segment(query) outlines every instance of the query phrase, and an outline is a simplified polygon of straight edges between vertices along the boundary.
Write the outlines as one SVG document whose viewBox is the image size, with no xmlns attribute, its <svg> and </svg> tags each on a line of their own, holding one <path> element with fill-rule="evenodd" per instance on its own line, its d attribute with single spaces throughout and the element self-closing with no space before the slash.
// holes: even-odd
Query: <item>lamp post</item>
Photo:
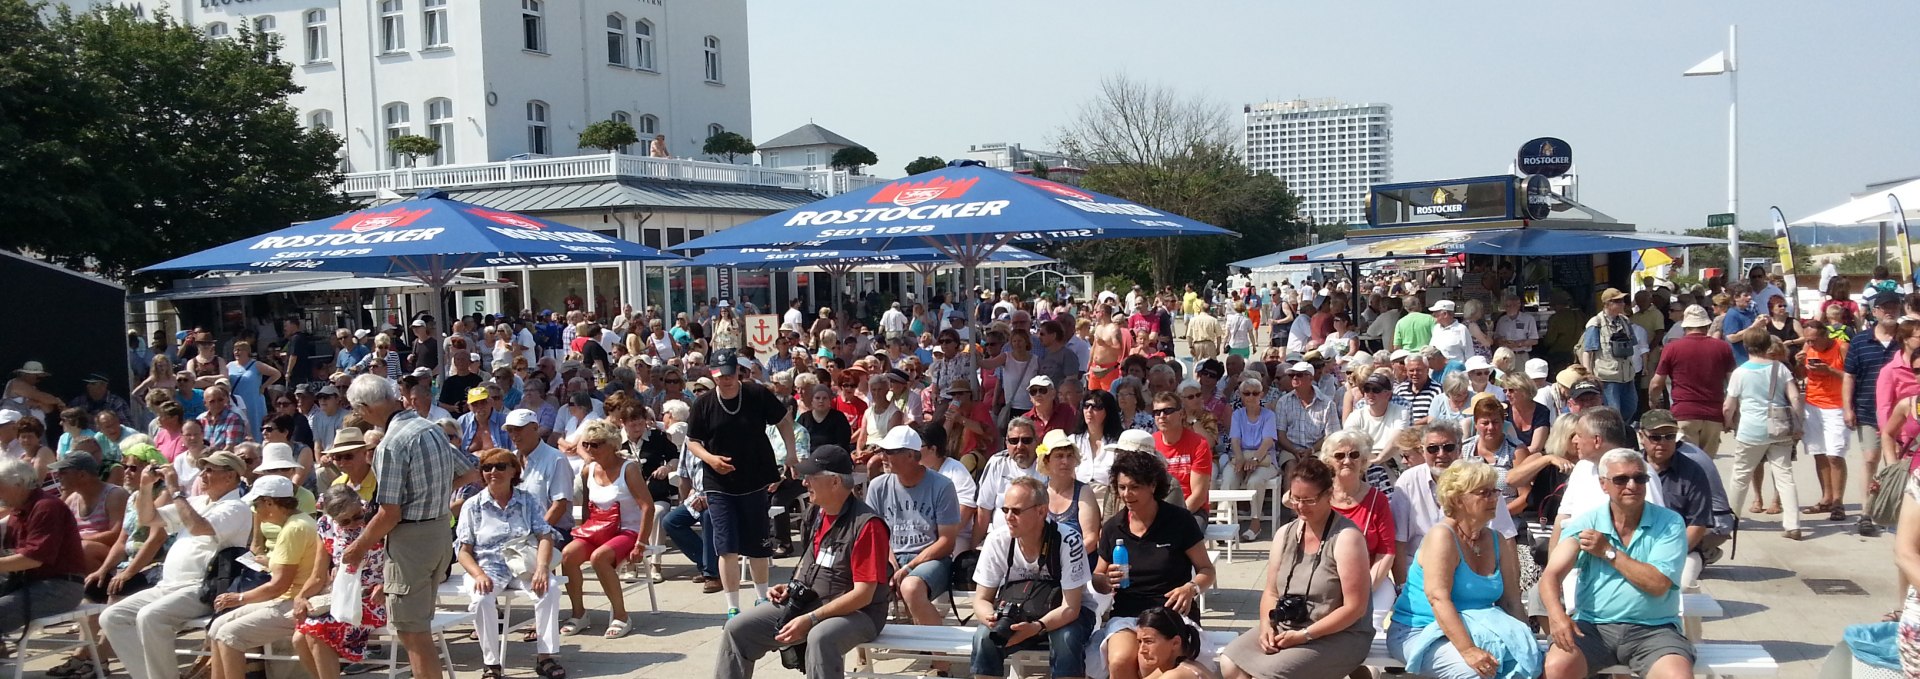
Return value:
<svg viewBox="0 0 1920 679">
<path fill-rule="evenodd" d="M 1734 222 L 1728 226 L 1730 270 L 1739 271 L 1744 268 L 1741 262 L 1740 230 L 1737 214 L 1738 191 L 1737 172 L 1738 129 L 1737 122 L 1737 64 L 1736 60 L 1737 26 L 1729 26 L 1729 40 L 1727 49 L 1712 56 L 1684 72 L 1682 76 L 1703 76 L 1726 75 L 1729 83 L 1728 130 L 1727 212 L 1735 215 Z"/>
</svg>

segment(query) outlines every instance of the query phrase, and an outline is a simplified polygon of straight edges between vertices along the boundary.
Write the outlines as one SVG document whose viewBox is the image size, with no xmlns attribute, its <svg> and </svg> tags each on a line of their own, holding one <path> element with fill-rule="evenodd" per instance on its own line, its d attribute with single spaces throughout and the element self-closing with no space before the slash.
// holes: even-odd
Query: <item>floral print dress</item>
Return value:
<svg viewBox="0 0 1920 679">
<path fill-rule="evenodd" d="M 345 661 L 356 662 L 363 660 L 371 632 L 386 625 L 385 596 L 374 597 L 375 587 L 383 584 L 387 556 L 383 544 L 369 550 L 359 571 L 362 596 L 362 615 L 358 625 L 336 620 L 331 614 L 311 615 L 296 625 L 297 633 L 325 642 Z M 336 568 L 349 545 L 359 537 L 364 528 L 342 529 L 328 516 L 322 515 L 318 520 L 318 532 Z"/>
</svg>

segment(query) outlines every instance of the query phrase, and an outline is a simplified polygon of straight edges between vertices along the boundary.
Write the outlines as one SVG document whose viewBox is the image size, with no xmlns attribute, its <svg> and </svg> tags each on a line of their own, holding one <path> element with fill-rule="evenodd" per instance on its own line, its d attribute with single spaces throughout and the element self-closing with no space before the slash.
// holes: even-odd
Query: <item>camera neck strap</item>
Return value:
<svg viewBox="0 0 1920 679">
<path fill-rule="evenodd" d="M 1294 552 L 1294 557 L 1289 565 L 1285 586 L 1279 593 L 1279 597 L 1286 597 L 1290 591 L 1293 577 L 1298 565 L 1304 557 L 1304 546 L 1306 525 L 1301 522 Z M 1311 571 L 1317 571 L 1328 545 L 1329 535 L 1335 514 L 1330 510 L 1321 535 L 1321 544 L 1320 549 L 1316 551 L 1305 591 L 1301 594 L 1303 598 L 1310 595 L 1312 581 Z"/>
<path fill-rule="evenodd" d="M 814 581 L 822 565 L 819 560 L 819 550 L 813 539 L 826 515 L 817 505 L 811 511 L 811 516 L 807 524 L 806 538 L 808 543 L 806 548 L 812 550 L 807 567 L 802 577 L 801 582 L 810 584 Z M 819 544 L 833 544 L 837 537 L 846 535 L 852 531 L 855 523 L 854 500 L 850 498 L 842 507 L 840 514 L 834 517 L 834 523 L 828 530 L 826 535 L 819 538 Z M 851 545 L 858 536 L 847 536 L 847 547 L 831 555 L 835 558 L 847 558 L 851 568 Z"/>
</svg>

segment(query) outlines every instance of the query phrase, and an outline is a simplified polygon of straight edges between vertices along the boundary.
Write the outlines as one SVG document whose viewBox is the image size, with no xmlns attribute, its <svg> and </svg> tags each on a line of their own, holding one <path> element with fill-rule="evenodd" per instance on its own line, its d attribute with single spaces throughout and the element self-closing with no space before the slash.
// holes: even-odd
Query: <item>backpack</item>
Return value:
<svg viewBox="0 0 1920 679">
<path fill-rule="evenodd" d="M 240 564 L 236 559 L 249 553 L 247 547 L 227 547 L 218 551 L 209 564 L 198 593 L 199 601 L 211 607 L 216 596 L 225 593 L 242 593 L 265 584 L 271 578 L 268 573 L 257 571 Z"/>
</svg>

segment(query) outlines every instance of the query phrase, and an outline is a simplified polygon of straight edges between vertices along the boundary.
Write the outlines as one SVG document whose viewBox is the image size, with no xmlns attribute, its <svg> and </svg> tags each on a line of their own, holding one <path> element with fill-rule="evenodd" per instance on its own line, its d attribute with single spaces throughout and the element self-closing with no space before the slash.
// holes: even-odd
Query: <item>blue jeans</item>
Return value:
<svg viewBox="0 0 1920 679">
<path fill-rule="evenodd" d="M 693 529 L 700 519 L 694 515 L 684 503 L 669 510 L 662 521 L 663 529 L 667 536 L 674 544 L 698 569 L 701 574 L 710 577 L 718 577 L 716 558 L 705 539 Z"/>
<path fill-rule="evenodd" d="M 974 676 L 1006 677 L 1005 657 L 1020 651 L 1042 648 L 1049 649 L 1049 677 L 1086 677 L 1086 649 L 1097 620 L 1093 609 L 1082 608 L 1075 621 L 1061 628 L 1050 631 L 1044 641 L 1036 635 L 1012 647 L 1002 648 L 993 643 L 988 636 L 991 629 L 985 626 L 977 627 L 972 649 L 971 672 Z"/>
<path fill-rule="evenodd" d="M 1604 404 L 1615 409 L 1629 422 L 1633 422 L 1637 414 L 1638 400 L 1637 384 L 1630 380 L 1629 382 L 1602 382 Z"/>
</svg>

